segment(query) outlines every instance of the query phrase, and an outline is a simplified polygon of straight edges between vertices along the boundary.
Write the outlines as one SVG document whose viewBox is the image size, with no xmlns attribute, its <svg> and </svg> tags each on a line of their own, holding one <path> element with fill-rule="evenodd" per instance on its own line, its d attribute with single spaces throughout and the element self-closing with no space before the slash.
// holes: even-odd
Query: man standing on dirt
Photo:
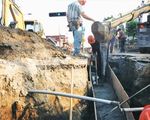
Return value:
<svg viewBox="0 0 150 120">
<path fill-rule="evenodd" d="M 82 17 L 86 19 L 94 22 L 95 20 L 90 17 L 87 15 L 85 13 L 82 8 L 83 4 L 84 6 L 86 2 L 86 0 L 78 0 L 68 5 L 67 15 L 67 19 L 68 23 L 69 31 L 72 31 L 73 32 L 74 42 L 74 50 L 73 55 L 76 56 L 80 54 L 80 50 L 82 38 L 82 20 L 81 16 Z"/>
</svg>

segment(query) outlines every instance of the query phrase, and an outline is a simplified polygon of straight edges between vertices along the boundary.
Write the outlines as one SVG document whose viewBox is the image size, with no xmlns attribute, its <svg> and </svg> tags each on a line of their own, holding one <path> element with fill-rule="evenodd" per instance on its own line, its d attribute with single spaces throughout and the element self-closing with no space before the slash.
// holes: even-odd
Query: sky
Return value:
<svg viewBox="0 0 150 120">
<path fill-rule="evenodd" d="M 15 0 L 15 1 L 23 12 L 24 14 L 24 18 L 27 19 L 34 18 L 40 21 L 43 25 L 45 33 L 45 35 L 65 35 L 69 37 L 70 40 L 71 39 L 70 36 L 72 36 L 72 33 L 68 32 L 67 24 L 67 20 L 66 17 L 49 17 L 49 13 L 52 12 L 66 12 L 67 8 L 67 5 L 76 0 Z M 104 18 L 113 15 L 114 17 L 118 17 L 119 13 L 125 14 L 135 9 L 140 5 L 142 0 L 87 0 L 87 2 L 83 8 L 86 14 L 96 20 L 102 22 Z M 85 20 L 83 20 L 86 32 L 85 31 L 86 38 L 89 34 L 93 34 L 91 32 L 91 28 L 92 22 L 84 19 Z M 28 15 L 30 13 L 33 15 Z"/>
</svg>

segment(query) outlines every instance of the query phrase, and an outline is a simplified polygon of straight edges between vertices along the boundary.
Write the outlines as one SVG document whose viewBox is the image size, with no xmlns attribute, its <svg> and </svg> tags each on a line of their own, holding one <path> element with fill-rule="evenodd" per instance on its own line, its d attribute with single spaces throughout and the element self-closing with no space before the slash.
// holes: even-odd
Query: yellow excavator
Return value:
<svg viewBox="0 0 150 120">
<path fill-rule="evenodd" d="M 0 0 L 0 24 L 3 26 L 5 26 L 13 28 L 19 28 L 19 29 L 31 31 L 36 33 L 40 36 L 42 37 L 44 33 L 43 27 L 42 26 L 40 22 L 36 20 L 24 20 L 24 16 L 22 12 L 15 2 L 12 0 Z"/>
<path fill-rule="evenodd" d="M 123 23 L 133 20 L 137 18 L 142 14 L 150 12 L 150 3 L 149 3 L 147 4 L 146 4 L 143 6 L 136 9 L 135 9 L 129 13 L 126 14 L 122 16 L 111 21 L 111 28 L 113 28 Z"/>
</svg>

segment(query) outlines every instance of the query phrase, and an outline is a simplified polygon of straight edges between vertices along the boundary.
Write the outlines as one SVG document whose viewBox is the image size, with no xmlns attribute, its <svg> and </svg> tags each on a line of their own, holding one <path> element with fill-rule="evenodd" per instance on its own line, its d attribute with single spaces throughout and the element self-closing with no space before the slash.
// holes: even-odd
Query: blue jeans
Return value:
<svg viewBox="0 0 150 120">
<path fill-rule="evenodd" d="M 78 55 L 80 52 L 81 47 L 82 35 L 82 31 L 81 27 L 77 28 L 79 29 L 73 30 L 74 44 L 73 42 L 74 48 L 73 56 L 74 55 Z"/>
<path fill-rule="evenodd" d="M 113 51 L 114 45 L 116 40 L 114 35 L 111 40 L 109 42 L 110 47 L 109 50 L 110 48 L 110 53 L 114 52 Z"/>
</svg>

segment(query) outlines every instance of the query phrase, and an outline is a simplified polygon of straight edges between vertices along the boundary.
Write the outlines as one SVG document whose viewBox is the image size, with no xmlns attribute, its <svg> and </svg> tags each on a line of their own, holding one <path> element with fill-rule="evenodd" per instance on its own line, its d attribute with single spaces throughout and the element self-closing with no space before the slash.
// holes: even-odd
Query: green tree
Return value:
<svg viewBox="0 0 150 120">
<path fill-rule="evenodd" d="M 133 20 L 131 21 L 126 23 L 126 33 L 128 36 L 132 36 L 133 37 L 133 41 L 136 34 L 137 22 L 138 21 Z"/>
</svg>

